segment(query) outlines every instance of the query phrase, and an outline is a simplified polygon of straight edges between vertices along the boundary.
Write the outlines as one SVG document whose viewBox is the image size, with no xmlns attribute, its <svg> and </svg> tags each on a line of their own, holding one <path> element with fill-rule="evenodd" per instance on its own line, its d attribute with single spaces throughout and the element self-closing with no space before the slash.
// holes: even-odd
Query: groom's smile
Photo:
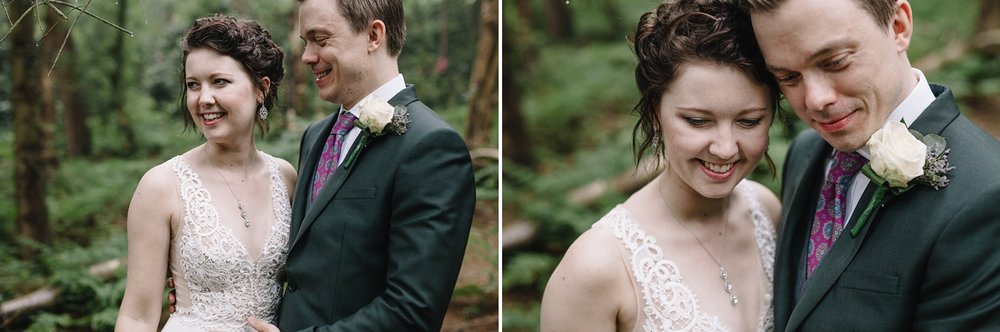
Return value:
<svg viewBox="0 0 1000 332">
<path fill-rule="evenodd" d="M 326 70 L 319 72 L 315 72 L 316 78 L 315 83 L 316 81 L 317 86 L 321 87 L 324 86 L 329 83 L 333 79 L 330 75 L 332 71 L 333 70 Z"/>
</svg>

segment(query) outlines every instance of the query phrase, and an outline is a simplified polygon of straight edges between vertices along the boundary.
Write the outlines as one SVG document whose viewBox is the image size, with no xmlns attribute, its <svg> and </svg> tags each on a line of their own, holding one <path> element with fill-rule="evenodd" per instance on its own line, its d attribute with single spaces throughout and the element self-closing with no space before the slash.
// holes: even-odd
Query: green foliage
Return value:
<svg viewBox="0 0 1000 332">
<path fill-rule="evenodd" d="M 525 306 L 511 307 L 506 307 L 503 309 L 504 317 L 503 315 L 502 330 L 505 331 L 538 331 L 538 322 L 540 315 L 540 303 L 531 303 Z"/>
<path fill-rule="evenodd" d="M 537 288 L 536 291 L 542 291 L 548 279 L 558 262 L 557 258 L 547 254 L 525 253 L 516 256 L 509 261 L 505 266 L 503 282 L 503 287 L 505 290 L 524 287 L 527 288 Z"/>
</svg>

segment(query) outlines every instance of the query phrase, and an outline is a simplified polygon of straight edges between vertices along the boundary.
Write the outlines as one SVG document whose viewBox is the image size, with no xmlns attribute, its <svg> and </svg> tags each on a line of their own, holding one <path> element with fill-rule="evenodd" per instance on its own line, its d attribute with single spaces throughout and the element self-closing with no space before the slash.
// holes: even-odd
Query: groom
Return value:
<svg viewBox="0 0 1000 332">
<path fill-rule="evenodd" d="M 949 88 L 929 83 L 921 72 L 911 67 L 906 54 L 912 35 L 912 11 L 907 0 L 745 0 L 751 13 L 753 27 L 769 70 L 774 74 L 795 114 L 813 129 L 800 134 L 790 146 L 783 173 L 783 216 L 775 263 L 774 294 L 775 331 L 824 331 L 996 330 L 1000 325 L 1000 144 L 961 114 Z M 876 185 L 857 170 L 873 156 L 865 145 L 876 130 L 901 121 L 915 131 L 943 136 L 951 150 L 948 158 L 954 168 L 946 173 L 950 183 L 939 190 L 921 184 L 877 206 L 867 223 L 859 223 L 859 217 L 872 199 Z M 890 138 L 890 144 L 900 144 L 899 136 Z"/>
<path fill-rule="evenodd" d="M 320 97 L 341 107 L 337 111 L 306 129 L 301 145 L 286 268 L 287 287 L 278 314 L 278 325 L 282 331 L 308 330 L 369 331 L 439 331 L 461 266 L 475 203 L 475 187 L 469 153 L 461 137 L 416 97 L 413 85 L 406 85 L 397 65 L 406 32 L 401 0 L 352 1 L 348 0 L 300 0 L 300 37 L 306 42 L 302 61 L 313 69 Z M 381 102 L 405 107 L 410 119 L 404 133 L 389 133 L 364 140 L 363 129 L 349 125 Z M 251 325 L 260 330 L 274 330 L 257 319 Z"/>
</svg>

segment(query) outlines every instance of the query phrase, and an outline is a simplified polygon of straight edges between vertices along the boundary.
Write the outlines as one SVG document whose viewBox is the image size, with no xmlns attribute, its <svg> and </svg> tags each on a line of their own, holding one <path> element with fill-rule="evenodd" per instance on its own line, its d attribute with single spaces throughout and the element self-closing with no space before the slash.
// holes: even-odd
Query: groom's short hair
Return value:
<svg viewBox="0 0 1000 332">
<path fill-rule="evenodd" d="M 349 23 L 351 28 L 354 33 L 359 33 L 369 26 L 369 24 L 375 20 L 380 20 L 386 25 L 387 46 L 390 55 L 397 56 L 401 53 L 406 37 L 406 28 L 402 0 L 336 0 L 340 8 L 341 14 Z M 306 0 L 298 0 L 298 2 L 303 2 Z"/>
<path fill-rule="evenodd" d="M 853 0 L 857 5 L 868 13 L 871 18 L 882 27 L 887 28 L 887 24 L 891 21 L 895 11 L 895 6 L 896 0 Z M 767 13 L 776 9 L 788 1 L 786 0 L 740 0 L 741 5 L 746 9 L 753 13 Z"/>
</svg>

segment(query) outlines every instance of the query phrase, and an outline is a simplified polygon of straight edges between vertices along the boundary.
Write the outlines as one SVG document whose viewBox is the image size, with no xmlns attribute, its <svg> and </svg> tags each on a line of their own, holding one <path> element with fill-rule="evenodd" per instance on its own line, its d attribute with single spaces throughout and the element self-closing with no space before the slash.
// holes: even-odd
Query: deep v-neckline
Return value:
<svg viewBox="0 0 1000 332">
<path fill-rule="evenodd" d="M 242 257 L 255 266 L 259 265 L 263 257 L 265 257 L 272 241 L 275 240 L 275 236 L 280 228 L 281 220 L 278 209 L 275 208 L 275 204 L 279 197 L 274 197 L 276 192 L 274 189 L 276 177 L 273 173 L 271 160 L 266 160 L 269 183 L 268 191 L 270 192 L 271 209 L 275 218 L 266 235 L 262 246 L 256 257 L 253 256 L 247 246 L 236 236 L 234 230 L 221 222 L 221 217 L 212 194 L 200 179 L 199 173 L 195 172 L 186 158 L 182 154 L 181 161 L 185 167 L 189 169 L 194 179 L 198 180 L 196 189 L 204 191 L 206 196 L 207 206 L 212 210 L 214 217 L 208 222 L 213 222 L 215 227 L 218 227 L 224 230 L 225 237 L 235 243 Z"/>
<path fill-rule="evenodd" d="M 683 286 L 686 292 L 691 295 L 690 301 L 694 305 L 697 316 L 691 318 L 691 327 L 698 326 L 700 322 L 709 322 L 726 331 L 734 331 L 720 319 L 720 315 L 710 308 L 703 306 L 699 294 L 695 293 L 694 288 L 687 280 L 684 273 L 673 260 L 663 256 L 665 252 L 657 242 L 657 238 L 643 230 L 631 212 L 622 205 L 618 205 L 608 214 L 620 213 L 623 218 L 613 218 L 625 230 L 620 235 L 616 230 L 616 236 L 625 243 L 627 239 L 639 245 L 634 249 L 625 244 L 632 256 L 631 263 L 637 258 L 640 250 L 647 250 L 649 254 L 657 256 L 656 265 L 672 267 L 673 273 L 667 276 L 676 278 L 676 282 Z M 774 303 L 769 303 L 766 293 L 762 299 L 762 310 L 758 315 L 756 325 L 758 329 L 764 328 L 768 325 L 767 316 Z M 768 282 L 768 268 L 764 258 L 766 249 L 758 242 L 756 246 L 756 253 L 762 264 L 765 282 Z M 754 219 L 753 214 L 759 212 L 760 206 L 748 192 L 744 191 L 745 198 L 755 202 L 749 202 L 751 219 Z M 637 293 L 647 296 L 648 288 L 641 280 L 636 280 L 640 288 Z M 756 220 L 750 220 L 754 228 L 754 238 L 758 237 L 758 233 L 763 225 L 758 225 Z M 641 321 L 637 320 L 635 328 L 640 329 L 650 317 L 645 314 L 641 315 L 645 319 Z M 638 279 L 642 279 L 634 270 L 630 273 Z M 770 291 L 766 286 L 765 292 Z M 623 237 L 630 236 L 630 240 Z M 610 225 L 613 229 L 617 226 Z"/>
</svg>

